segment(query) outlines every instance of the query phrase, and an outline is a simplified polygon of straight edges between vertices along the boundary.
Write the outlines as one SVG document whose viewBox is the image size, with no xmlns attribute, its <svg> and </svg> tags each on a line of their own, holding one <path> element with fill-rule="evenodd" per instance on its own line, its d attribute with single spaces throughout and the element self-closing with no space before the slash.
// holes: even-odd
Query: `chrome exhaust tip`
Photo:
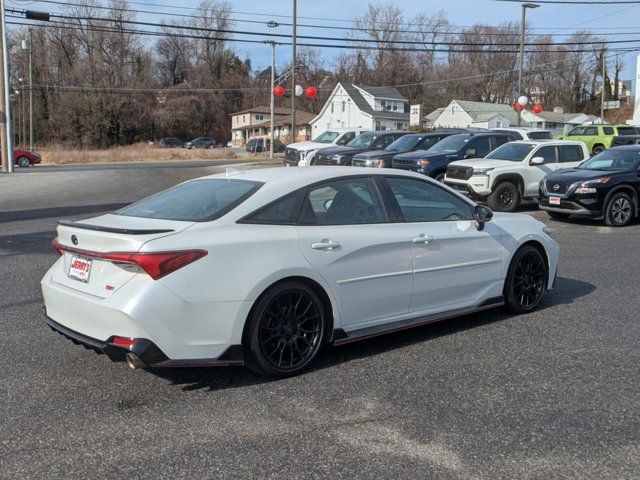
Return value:
<svg viewBox="0 0 640 480">
<path fill-rule="evenodd" d="M 134 353 L 130 352 L 125 355 L 127 365 L 133 370 L 140 369 L 147 369 L 147 365 Z"/>
</svg>

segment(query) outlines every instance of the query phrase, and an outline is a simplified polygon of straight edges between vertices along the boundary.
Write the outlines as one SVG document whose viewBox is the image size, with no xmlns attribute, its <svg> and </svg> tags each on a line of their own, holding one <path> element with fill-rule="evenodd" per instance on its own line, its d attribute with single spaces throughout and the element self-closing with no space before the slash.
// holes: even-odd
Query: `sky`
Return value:
<svg viewBox="0 0 640 480">
<path fill-rule="evenodd" d="M 527 10 L 527 26 L 537 33 L 561 34 L 580 29 L 591 29 L 594 33 L 615 32 L 626 32 L 624 36 L 615 36 L 619 40 L 640 38 L 640 27 L 636 24 L 640 15 L 640 4 L 624 5 L 568 5 L 546 4 L 534 10 Z M 455 26 L 467 26 L 477 23 L 496 25 L 505 21 L 519 21 L 521 8 L 517 3 L 488 0 L 449 0 L 445 1 L 423 0 L 396 0 L 391 2 L 403 10 L 405 17 L 410 18 L 420 13 L 431 15 L 441 9 Z M 350 25 L 349 21 L 361 15 L 367 8 L 369 0 L 298 0 L 298 22 L 306 24 Z M 277 21 L 291 23 L 293 0 L 232 0 L 233 17 L 239 20 Z M 157 14 L 139 14 L 138 20 L 154 22 L 169 18 L 161 12 L 190 14 L 200 0 L 130 0 L 130 7 L 139 10 L 157 11 Z M 236 43 L 234 47 L 241 58 L 250 58 L 255 71 L 269 67 L 271 60 L 271 46 Z M 61 7 L 49 3 L 27 0 L 6 0 L 7 7 L 55 12 Z M 239 30 L 270 31 L 285 34 L 291 34 L 291 27 L 279 26 L 270 30 L 264 25 L 237 21 L 234 28 Z M 640 51 L 624 54 L 625 65 L 621 79 L 635 79 L 636 59 Z M 298 27 L 298 35 L 344 36 L 346 32 L 308 27 Z M 291 46 L 279 46 L 276 52 L 278 66 L 288 64 L 291 59 Z M 331 66 L 333 58 L 345 50 L 327 49 L 321 53 L 327 65 Z M 558 42 L 567 37 L 557 36 Z"/>
</svg>

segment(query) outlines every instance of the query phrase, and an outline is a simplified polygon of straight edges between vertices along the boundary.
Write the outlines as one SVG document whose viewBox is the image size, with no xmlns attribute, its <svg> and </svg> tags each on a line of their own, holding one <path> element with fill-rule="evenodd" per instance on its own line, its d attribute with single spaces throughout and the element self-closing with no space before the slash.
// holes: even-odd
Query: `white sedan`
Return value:
<svg viewBox="0 0 640 480">
<path fill-rule="evenodd" d="M 265 375 L 286 376 L 300 372 L 314 360 L 323 344 L 341 344 L 380 334 L 505 305 L 511 312 L 522 313 L 534 309 L 555 280 L 559 249 L 543 224 L 527 215 L 495 214 L 426 176 L 397 170 L 332 167 L 320 169 L 273 169 L 234 171 L 188 181 L 110 214 L 82 221 L 60 221 L 54 246 L 61 256 L 41 280 L 48 325 L 54 330 L 117 361 L 125 359 L 132 368 L 244 364 Z"/>
</svg>

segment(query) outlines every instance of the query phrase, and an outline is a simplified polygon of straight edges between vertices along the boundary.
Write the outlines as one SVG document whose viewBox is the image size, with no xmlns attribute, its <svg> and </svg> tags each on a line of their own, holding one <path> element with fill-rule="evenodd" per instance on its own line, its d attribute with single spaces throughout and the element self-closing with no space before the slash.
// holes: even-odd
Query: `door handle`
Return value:
<svg viewBox="0 0 640 480">
<path fill-rule="evenodd" d="M 316 250 L 320 250 L 324 251 L 329 250 L 333 250 L 337 249 L 341 246 L 339 242 L 334 242 L 328 239 L 322 239 L 320 242 L 312 243 L 311 248 Z"/>
<path fill-rule="evenodd" d="M 421 235 L 412 238 L 412 242 L 416 244 L 426 244 L 435 239 L 433 237 L 422 234 L 419 234 Z"/>
</svg>

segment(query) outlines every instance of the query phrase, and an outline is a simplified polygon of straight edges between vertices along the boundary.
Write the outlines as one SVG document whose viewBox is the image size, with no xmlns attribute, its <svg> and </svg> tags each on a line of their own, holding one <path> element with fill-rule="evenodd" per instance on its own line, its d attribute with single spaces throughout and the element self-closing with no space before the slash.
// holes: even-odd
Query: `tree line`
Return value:
<svg viewBox="0 0 640 480">
<path fill-rule="evenodd" d="M 251 58 L 241 58 L 234 47 L 232 9 L 228 1 L 202 0 L 192 17 L 168 20 L 154 35 L 143 35 L 131 25 L 137 14 L 125 0 L 113 0 L 104 5 L 94 0 L 79 0 L 63 9 L 64 19 L 32 27 L 32 38 L 36 143 L 103 148 L 170 136 L 189 138 L 207 134 L 222 142 L 230 139 L 230 114 L 249 107 L 268 104 L 270 92 L 270 67 L 254 73 Z M 505 23 L 495 26 L 478 24 L 461 30 L 454 27 L 443 11 L 409 17 L 393 4 L 384 5 L 370 4 L 346 34 L 354 48 L 327 60 L 319 48 L 300 48 L 297 60 L 300 84 L 319 86 L 317 99 L 302 101 L 300 107 L 317 113 L 339 80 L 366 85 L 395 85 L 411 103 L 422 103 L 427 111 L 447 105 L 453 98 L 502 103 L 511 102 L 516 95 L 519 31 L 518 23 Z M 576 31 L 558 45 L 551 36 L 527 32 L 526 43 L 524 91 L 538 98 L 548 108 L 561 105 L 568 111 L 598 111 L 602 57 L 608 66 L 605 93 L 609 99 L 617 98 L 618 90 L 610 91 L 609 76 L 616 86 L 623 66 L 621 55 L 608 53 L 601 39 L 588 31 Z M 27 27 L 16 27 L 9 31 L 11 81 L 15 90 L 27 96 L 28 56 L 20 42 L 27 37 Z M 278 99 L 279 106 L 287 106 L 287 98 Z"/>
</svg>

